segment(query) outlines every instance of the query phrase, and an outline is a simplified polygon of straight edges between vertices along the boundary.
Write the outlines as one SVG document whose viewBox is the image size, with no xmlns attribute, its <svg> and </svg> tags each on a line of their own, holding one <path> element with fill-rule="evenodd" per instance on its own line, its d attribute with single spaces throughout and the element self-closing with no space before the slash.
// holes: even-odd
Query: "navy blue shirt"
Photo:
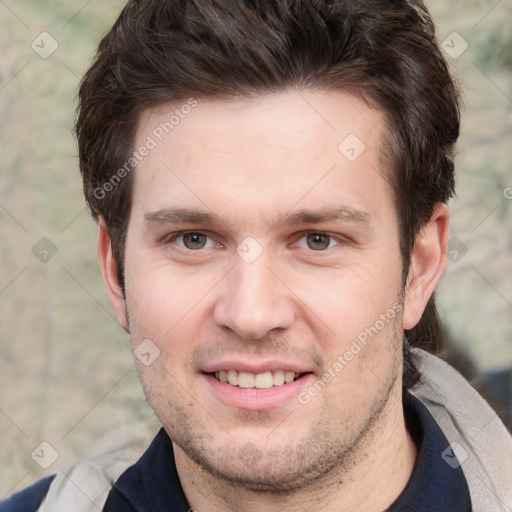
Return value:
<svg viewBox="0 0 512 512">
<path fill-rule="evenodd" d="M 404 393 L 404 404 L 407 426 L 418 447 L 418 455 L 415 467 L 406 488 L 389 508 L 387 512 L 471 512 L 472 508 L 467 482 L 460 466 L 454 468 L 442 459 L 441 455 L 449 445 L 448 441 L 427 408 L 409 393 Z M 175 464 L 172 443 L 163 427 L 141 458 L 123 473 L 114 485 L 106 501 L 104 512 L 190 512 L 190 507 L 184 495 L 178 476 Z M 0 507 L 0 512 L 34 512 L 47 491 L 52 479 L 46 479 L 14 496 Z"/>
<path fill-rule="evenodd" d="M 426 406 L 410 394 L 405 391 L 404 396 L 404 408 L 407 427 L 418 448 L 417 460 L 411 477 L 405 489 L 389 508 L 387 512 L 438 512 L 442 511 L 459 512 L 471 512 L 472 508 L 469 491 L 466 479 L 460 466 L 453 468 L 442 458 L 442 454 L 450 444 Z"/>
</svg>

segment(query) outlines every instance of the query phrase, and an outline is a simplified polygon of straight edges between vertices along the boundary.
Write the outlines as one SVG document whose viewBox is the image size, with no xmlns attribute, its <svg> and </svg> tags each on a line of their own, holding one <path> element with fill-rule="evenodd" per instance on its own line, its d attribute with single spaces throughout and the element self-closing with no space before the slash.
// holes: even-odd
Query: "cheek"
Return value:
<svg viewBox="0 0 512 512">
<path fill-rule="evenodd" d="M 133 264 L 127 265 L 126 272 L 130 277 L 127 281 L 127 296 L 132 324 L 135 320 L 138 326 L 144 326 L 147 331 L 139 334 L 151 335 L 158 339 L 165 339 L 172 335 L 182 324 L 188 324 L 201 309 L 203 301 L 214 286 L 215 278 L 201 271 L 191 272 L 182 272 L 165 264 L 156 265 L 150 261 L 141 257 Z"/>
<path fill-rule="evenodd" d="M 180 271 L 164 263 L 155 263 L 139 256 L 135 261 L 127 261 L 127 298 L 130 320 L 130 331 L 136 357 L 138 351 L 142 350 L 148 338 L 157 347 L 158 357 L 150 367 L 146 367 L 142 362 L 136 359 L 140 376 L 147 394 L 157 394 L 166 387 L 173 396 L 180 395 L 182 389 L 192 389 L 194 374 L 190 359 L 192 351 L 205 340 L 208 332 L 214 329 L 213 319 L 215 286 L 220 280 L 215 272 L 202 269 Z M 163 396 L 156 399 L 159 403 L 168 399 Z M 180 398 L 187 400 L 186 394 Z"/>
<path fill-rule="evenodd" d="M 388 325 L 401 307 L 399 298 L 401 277 L 401 265 L 385 266 L 385 261 L 379 256 L 364 259 L 363 255 L 359 263 L 343 269 L 335 274 L 329 272 L 308 277 L 295 280 L 294 292 L 304 301 L 303 313 L 313 322 L 316 316 L 315 324 L 326 332 L 327 337 L 334 346 L 343 345 L 355 338 L 367 328 L 373 327 L 377 321 L 379 330 L 387 331 Z M 380 321 L 384 314 L 385 327 L 382 327 Z"/>
<path fill-rule="evenodd" d="M 316 325 L 315 337 L 322 346 L 326 365 L 324 369 L 327 379 L 332 378 L 332 384 L 326 392 L 331 395 L 332 400 L 344 407 L 359 407 L 366 394 L 378 393 L 399 370 L 401 351 L 400 334 L 402 303 L 400 299 L 401 267 L 400 263 L 386 267 L 386 260 L 378 257 L 369 259 L 324 280 L 309 283 L 311 291 L 307 305 L 315 316 L 304 307 L 304 315 L 310 315 L 309 326 Z M 301 292 L 306 293 L 307 286 Z"/>
<path fill-rule="evenodd" d="M 166 284 L 161 278 L 153 280 L 149 276 L 138 283 L 133 282 L 127 288 L 127 301 L 130 320 L 130 332 L 138 374 L 146 395 L 157 414 L 166 412 L 173 403 L 185 403 L 191 398 L 184 390 L 192 388 L 192 374 L 188 368 L 190 353 L 196 340 L 200 339 L 200 331 L 205 324 L 200 316 L 200 310 L 197 306 L 198 299 L 193 290 L 188 289 L 190 296 L 184 296 L 186 289 Z"/>
</svg>

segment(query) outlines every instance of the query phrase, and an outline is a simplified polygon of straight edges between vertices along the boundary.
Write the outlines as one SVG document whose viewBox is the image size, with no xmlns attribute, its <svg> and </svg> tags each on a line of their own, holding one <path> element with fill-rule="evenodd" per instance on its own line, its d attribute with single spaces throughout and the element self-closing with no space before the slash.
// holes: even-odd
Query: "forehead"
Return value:
<svg viewBox="0 0 512 512">
<path fill-rule="evenodd" d="M 252 212 L 262 222 L 294 208 L 311 210 L 313 205 L 325 208 L 347 207 L 363 211 L 372 210 L 379 201 L 389 206 L 391 192 L 383 178 L 384 171 L 381 159 L 381 137 L 384 126 L 381 113 L 371 108 L 362 100 L 345 91 L 318 92 L 306 91 L 289 91 L 284 93 L 263 95 L 250 99 L 210 100 L 185 100 L 147 110 L 140 116 L 134 148 L 152 147 L 137 165 L 134 174 L 133 208 L 145 213 L 171 207 L 201 208 L 219 213 Z"/>
</svg>

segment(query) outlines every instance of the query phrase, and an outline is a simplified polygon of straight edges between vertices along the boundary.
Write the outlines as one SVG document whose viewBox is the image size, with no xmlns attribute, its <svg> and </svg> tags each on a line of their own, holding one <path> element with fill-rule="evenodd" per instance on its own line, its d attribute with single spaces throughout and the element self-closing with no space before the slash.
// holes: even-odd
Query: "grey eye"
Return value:
<svg viewBox="0 0 512 512">
<path fill-rule="evenodd" d="M 192 233 L 186 233 L 182 235 L 183 241 L 184 246 L 189 249 L 194 250 L 201 249 L 205 247 L 207 242 L 208 237 L 204 234 L 191 232 Z"/>
<path fill-rule="evenodd" d="M 330 236 L 326 234 L 320 233 L 312 233 L 307 236 L 307 244 L 310 249 L 315 250 L 323 250 L 329 247 L 331 240 Z"/>
</svg>

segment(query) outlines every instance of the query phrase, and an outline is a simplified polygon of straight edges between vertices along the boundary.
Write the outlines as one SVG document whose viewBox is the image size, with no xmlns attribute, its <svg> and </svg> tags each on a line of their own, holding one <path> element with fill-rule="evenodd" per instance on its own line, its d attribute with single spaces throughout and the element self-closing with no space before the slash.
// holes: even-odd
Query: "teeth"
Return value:
<svg viewBox="0 0 512 512">
<path fill-rule="evenodd" d="M 227 372 L 227 376 L 229 384 L 234 385 L 232 386 L 237 386 L 239 382 L 239 375 L 237 371 L 235 370 L 230 370 Z"/>
<path fill-rule="evenodd" d="M 295 377 L 295 373 L 291 371 L 288 371 L 284 372 L 284 379 L 286 383 L 292 383 Z"/>
<path fill-rule="evenodd" d="M 273 372 L 269 371 L 257 374 L 253 374 L 245 371 L 228 370 L 228 371 L 223 370 L 221 371 L 215 372 L 215 378 L 220 381 L 235 386 L 248 389 L 252 388 L 261 389 L 267 389 L 274 386 L 278 386 L 292 382 L 301 375 L 291 371 L 278 370 Z"/>
<path fill-rule="evenodd" d="M 249 372 L 240 371 L 238 375 L 238 383 L 239 387 L 244 388 L 253 388 L 255 383 L 255 378 L 254 374 L 248 373 Z"/>
<path fill-rule="evenodd" d="M 267 389 L 273 386 L 274 384 L 272 373 L 273 372 L 267 371 L 269 372 L 262 373 L 255 375 L 254 380 L 254 384 L 257 389 Z"/>
<path fill-rule="evenodd" d="M 285 380 L 284 375 L 284 371 L 282 370 L 277 370 L 279 371 L 272 372 L 273 378 L 273 384 L 276 385 L 280 385 L 284 384 Z"/>
</svg>

